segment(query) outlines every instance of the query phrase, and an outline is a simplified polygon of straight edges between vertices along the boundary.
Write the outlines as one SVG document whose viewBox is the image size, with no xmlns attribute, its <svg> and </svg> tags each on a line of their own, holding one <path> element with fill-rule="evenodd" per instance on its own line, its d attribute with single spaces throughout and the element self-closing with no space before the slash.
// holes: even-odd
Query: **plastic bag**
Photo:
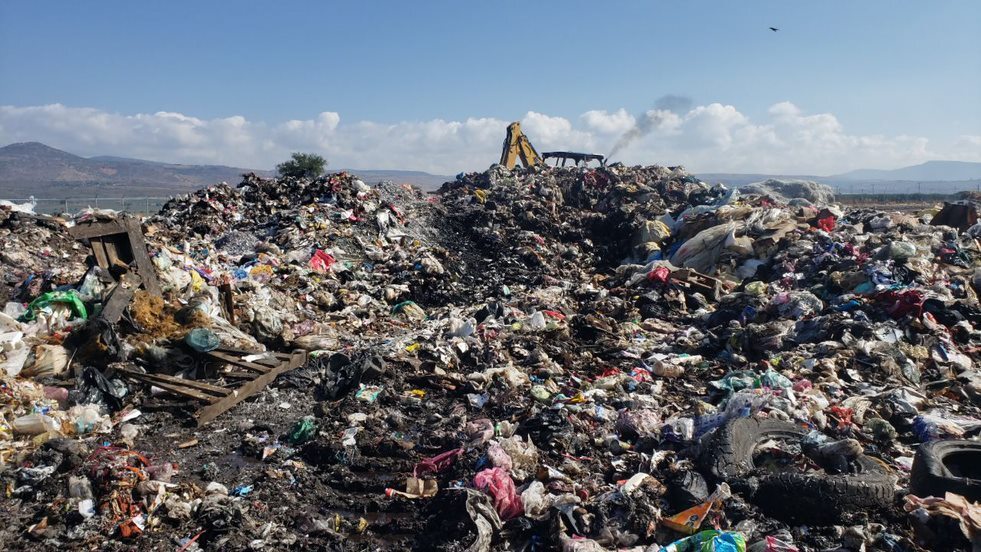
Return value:
<svg viewBox="0 0 981 552">
<path fill-rule="evenodd" d="M 41 344 L 35 350 L 35 361 L 29 365 L 26 365 L 21 373 L 22 376 L 33 377 L 49 377 L 59 375 L 65 371 L 69 363 L 69 355 L 67 350 L 63 347 L 59 345 Z"/>
<path fill-rule="evenodd" d="M 687 509 L 668 518 L 663 519 L 662 522 L 666 527 L 679 532 L 689 534 L 694 534 L 700 527 L 702 523 L 711 510 L 723 501 L 731 497 L 731 492 L 729 487 L 726 483 L 722 483 L 708 498 L 704 503 Z"/>
<path fill-rule="evenodd" d="M 106 406 L 111 411 L 117 411 L 123 407 L 122 399 L 129 391 L 123 380 L 106 378 L 100 371 L 93 367 L 86 367 L 82 374 L 82 381 L 76 393 L 77 397 L 76 402 L 80 404 L 94 404 Z"/>
<path fill-rule="evenodd" d="M 395 305 L 392 309 L 392 313 L 400 313 L 410 319 L 417 320 L 423 320 L 427 317 L 426 313 L 419 305 L 412 301 L 406 301 Z"/>
<path fill-rule="evenodd" d="M 106 287 L 99 278 L 97 272 L 98 268 L 94 267 L 86 273 L 78 290 L 78 294 L 81 300 L 90 302 L 101 300 Z"/>
<path fill-rule="evenodd" d="M 220 340 L 214 332 L 206 328 L 194 328 L 186 334 L 184 340 L 187 345 L 196 351 L 202 353 L 212 351 L 218 348 L 220 344 Z"/>
<path fill-rule="evenodd" d="M 73 290 L 67 291 L 54 291 L 45 293 L 40 296 L 29 304 L 27 310 L 21 317 L 21 321 L 31 321 L 35 319 L 38 310 L 42 310 L 56 303 L 62 303 L 69 306 L 75 318 L 87 319 L 87 311 L 77 292 Z"/>
<path fill-rule="evenodd" d="M 487 452 L 487 456 L 492 466 L 501 468 L 509 472 L 512 468 L 512 460 L 505 450 L 501 446 L 499 443 L 492 443 Z"/>
<path fill-rule="evenodd" d="M 671 256 L 670 261 L 675 266 L 686 268 L 690 268 L 702 273 L 709 273 L 713 271 L 730 236 L 736 229 L 736 225 L 732 223 L 719 225 L 703 230 L 687 241 Z"/>
<path fill-rule="evenodd" d="M 539 461 L 539 452 L 530 438 L 526 441 L 519 436 L 513 436 L 499 440 L 499 445 L 508 456 L 511 463 L 511 472 L 520 482 L 533 474 L 534 474 L 538 467 Z"/>
<path fill-rule="evenodd" d="M 521 500 L 525 516 L 531 519 L 540 520 L 547 517 L 553 501 L 552 495 L 547 492 L 542 482 L 538 481 L 533 481 L 521 495 Z"/>
<path fill-rule="evenodd" d="M 474 479 L 474 487 L 491 495 L 497 512 L 504 521 L 520 516 L 523 512 L 523 505 L 518 495 L 513 481 L 506 471 L 500 468 L 491 468 L 479 472 Z"/>
<path fill-rule="evenodd" d="M 108 416 L 102 414 L 100 406 L 96 404 L 74 405 L 68 412 L 70 417 L 74 420 L 75 426 L 75 431 L 79 434 L 84 434 L 93 432 L 98 433 L 108 433 L 112 427 L 112 423 Z"/>
<path fill-rule="evenodd" d="M 11 424 L 14 434 L 38 435 L 49 432 L 57 432 L 61 430 L 61 425 L 56 419 L 43 414 L 35 413 L 15 418 Z"/>
<path fill-rule="evenodd" d="M 707 530 L 674 542 L 667 546 L 660 549 L 659 552 L 745 552 L 746 548 L 745 539 L 741 533 L 712 530 Z"/>
<path fill-rule="evenodd" d="M 30 348 L 24 340 L 24 334 L 19 331 L 11 331 L 9 332 L 0 332 L 0 369 L 8 376 L 16 376 L 21 373 L 30 353 Z"/>
<path fill-rule="evenodd" d="M 288 442 L 292 444 L 300 444 L 306 442 L 313 436 L 316 431 L 316 424 L 313 416 L 307 416 L 299 420 L 298 420 L 288 435 Z"/>
</svg>

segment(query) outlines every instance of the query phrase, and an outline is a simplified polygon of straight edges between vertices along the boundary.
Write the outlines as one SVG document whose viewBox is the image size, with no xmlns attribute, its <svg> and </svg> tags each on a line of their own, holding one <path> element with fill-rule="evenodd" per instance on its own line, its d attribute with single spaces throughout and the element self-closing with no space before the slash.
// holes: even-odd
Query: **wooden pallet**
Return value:
<svg viewBox="0 0 981 552">
<path fill-rule="evenodd" d="M 88 239 L 97 264 L 119 280 L 119 274 L 130 272 L 129 265 L 135 263 L 135 272 L 144 288 L 153 295 L 161 295 L 161 288 L 153 264 L 149 257 L 140 222 L 136 219 L 128 216 L 122 216 L 118 219 L 109 221 L 84 221 L 69 229 L 69 233 L 77 240 Z"/>
<path fill-rule="evenodd" d="M 734 287 L 731 283 L 720 280 L 697 272 L 691 269 L 684 268 L 673 271 L 670 277 L 673 283 L 694 292 L 700 292 L 708 299 L 712 301 L 718 301 L 722 295 L 731 291 Z"/>
<path fill-rule="evenodd" d="M 196 425 L 202 426 L 210 422 L 243 400 L 261 391 L 281 374 L 301 366 L 306 362 L 307 356 L 305 351 L 295 351 L 291 353 L 269 353 L 270 357 L 253 361 L 244 358 L 256 353 L 231 349 L 219 349 L 206 354 L 212 359 L 228 364 L 238 369 L 220 373 L 228 379 L 238 380 L 236 384 L 217 385 L 203 380 L 190 380 L 162 374 L 143 373 L 130 368 L 117 367 L 116 371 L 128 378 L 153 385 L 168 392 L 195 400 L 203 404 L 194 414 Z"/>
</svg>

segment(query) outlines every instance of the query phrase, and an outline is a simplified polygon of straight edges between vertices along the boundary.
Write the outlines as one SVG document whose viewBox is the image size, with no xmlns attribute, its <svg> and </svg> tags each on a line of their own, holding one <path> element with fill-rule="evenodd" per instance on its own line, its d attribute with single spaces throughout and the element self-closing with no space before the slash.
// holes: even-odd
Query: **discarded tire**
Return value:
<svg viewBox="0 0 981 552">
<path fill-rule="evenodd" d="M 752 459 L 754 447 L 767 438 L 802 439 L 806 432 L 794 424 L 774 419 L 737 418 L 717 429 L 703 444 L 702 464 L 713 478 L 726 481 L 737 488 L 740 482 L 753 471 L 754 467 Z"/>
<path fill-rule="evenodd" d="M 922 444 L 917 451 L 913 463 L 910 481 L 910 489 L 912 494 L 922 497 L 930 496 L 943 497 L 947 491 L 963 496 L 971 501 L 981 501 L 981 443 L 975 441 L 957 440 L 946 441 L 933 441 Z"/>
<path fill-rule="evenodd" d="M 832 522 L 847 513 L 890 506 L 894 497 L 895 478 L 879 461 L 861 454 L 853 463 L 854 473 L 838 475 L 797 473 L 757 474 L 752 455 L 757 444 L 771 438 L 798 439 L 804 437 L 805 431 L 794 424 L 777 420 L 742 418 L 732 421 L 721 427 L 702 444 L 701 465 L 712 477 L 729 483 L 735 491 L 744 493 L 755 504 L 771 516 L 789 521 L 816 522 Z"/>
</svg>

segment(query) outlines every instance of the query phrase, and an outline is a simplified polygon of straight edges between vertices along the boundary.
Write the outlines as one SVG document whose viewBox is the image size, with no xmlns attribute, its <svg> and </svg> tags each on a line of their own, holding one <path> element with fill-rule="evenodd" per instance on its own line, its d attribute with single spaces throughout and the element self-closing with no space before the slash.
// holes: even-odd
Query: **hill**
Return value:
<svg viewBox="0 0 981 552">
<path fill-rule="evenodd" d="M 981 179 L 981 162 L 943 161 L 930 161 L 917 165 L 890 170 L 860 169 L 837 175 L 831 178 L 847 180 L 863 180 L 916 181 L 961 181 L 977 179 Z"/>
<path fill-rule="evenodd" d="M 81 157 L 38 142 L 23 142 L 0 147 L 0 198 L 22 199 L 28 197 L 67 199 L 73 198 L 167 196 L 184 193 L 225 181 L 233 185 L 239 182 L 243 173 L 254 172 L 263 176 L 272 176 L 274 171 L 214 165 L 186 165 L 110 156 Z M 428 191 L 453 178 L 416 171 L 348 169 L 367 182 L 390 180 L 415 184 Z"/>
</svg>

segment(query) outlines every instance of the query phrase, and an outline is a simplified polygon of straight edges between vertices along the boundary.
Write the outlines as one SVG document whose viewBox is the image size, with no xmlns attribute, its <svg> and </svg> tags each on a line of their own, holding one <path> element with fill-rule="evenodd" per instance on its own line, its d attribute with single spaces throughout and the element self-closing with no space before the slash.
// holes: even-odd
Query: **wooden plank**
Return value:
<svg viewBox="0 0 981 552">
<path fill-rule="evenodd" d="M 102 242 L 101 238 L 93 237 L 90 241 L 92 251 L 98 265 L 103 268 L 109 270 L 110 264 L 104 248 Z"/>
<path fill-rule="evenodd" d="M 233 392 L 223 387 L 196 380 L 184 379 L 162 374 L 146 374 L 123 368 L 117 368 L 117 371 L 132 377 L 148 381 L 155 384 L 160 383 L 191 388 L 209 393 L 213 395 L 226 396 Z"/>
<path fill-rule="evenodd" d="M 147 382 L 154 386 L 155 386 L 168 392 L 195 399 L 204 403 L 213 404 L 222 398 L 205 394 L 193 389 L 176 385 L 160 382 Z"/>
<path fill-rule="evenodd" d="M 155 271 L 155 267 L 149 257 L 147 252 L 147 248 L 140 223 L 135 218 L 126 218 L 123 224 L 126 227 L 133 256 L 137 266 L 137 273 L 143 278 L 144 286 L 149 293 L 159 296 L 163 294 Z"/>
<path fill-rule="evenodd" d="M 267 351 L 250 350 L 246 349 L 238 348 L 230 346 L 220 346 L 216 351 L 225 353 L 245 355 L 259 354 L 263 354 L 267 352 Z"/>
<path fill-rule="evenodd" d="M 126 229 L 117 221 L 105 221 L 103 222 L 83 222 L 69 229 L 69 234 L 73 237 L 78 240 L 110 235 L 114 234 L 125 233 Z"/>
<path fill-rule="evenodd" d="M 121 264 L 126 267 L 128 265 L 120 259 L 116 246 L 111 237 L 105 237 L 100 239 L 101 244 L 105 250 L 106 258 L 111 267 L 119 266 Z"/>
<path fill-rule="evenodd" d="M 299 351 L 292 354 L 290 360 L 284 362 L 278 367 L 241 386 L 233 394 L 202 408 L 195 414 L 197 426 L 202 426 L 208 423 L 243 400 L 262 390 L 280 374 L 293 369 L 303 364 L 306 358 L 306 352 Z"/>
<path fill-rule="evenodd" d="M 121 317 L 123 313 L 131 301 L 134 294 L 133 289 L 125 287 L 120 282 L 113 290 L 104 305 L 99 317 L 111 323 L 116 323 Z"/>
<path fill-rule="evenodd" d="M 219 290 L 222 302 L 222 309 L 227 320 L 234 325 L 235 320 L 234 292 L 231 285 L 232 284 L 226 282 L 219 285 Z"/>
<path fill-rule="evenodd" d="M 255 372 L 237 371 L 223 371 L 218 373 L 224 378 L 245 379 L 250 380 L 255 378 L 256 376 Z"/>
<path fill-rule="evenodd" d="M 289 359 L 288 355 L 286 358 L 278 357 L 258 359 L 253 362 L 259 364 L 273 368 L 277 366 L 282 362 Z"/>
<path fill-rule="evenodd" d="M 252 362 L 246 361 L 239 357 L 220 352 L 216 350 L 209 353 L 209 355 L 220 360 L 242 367 L 262 373 L 267 373 L 275 369 L 275 368 L 259 364 Z"/>
</svg>

